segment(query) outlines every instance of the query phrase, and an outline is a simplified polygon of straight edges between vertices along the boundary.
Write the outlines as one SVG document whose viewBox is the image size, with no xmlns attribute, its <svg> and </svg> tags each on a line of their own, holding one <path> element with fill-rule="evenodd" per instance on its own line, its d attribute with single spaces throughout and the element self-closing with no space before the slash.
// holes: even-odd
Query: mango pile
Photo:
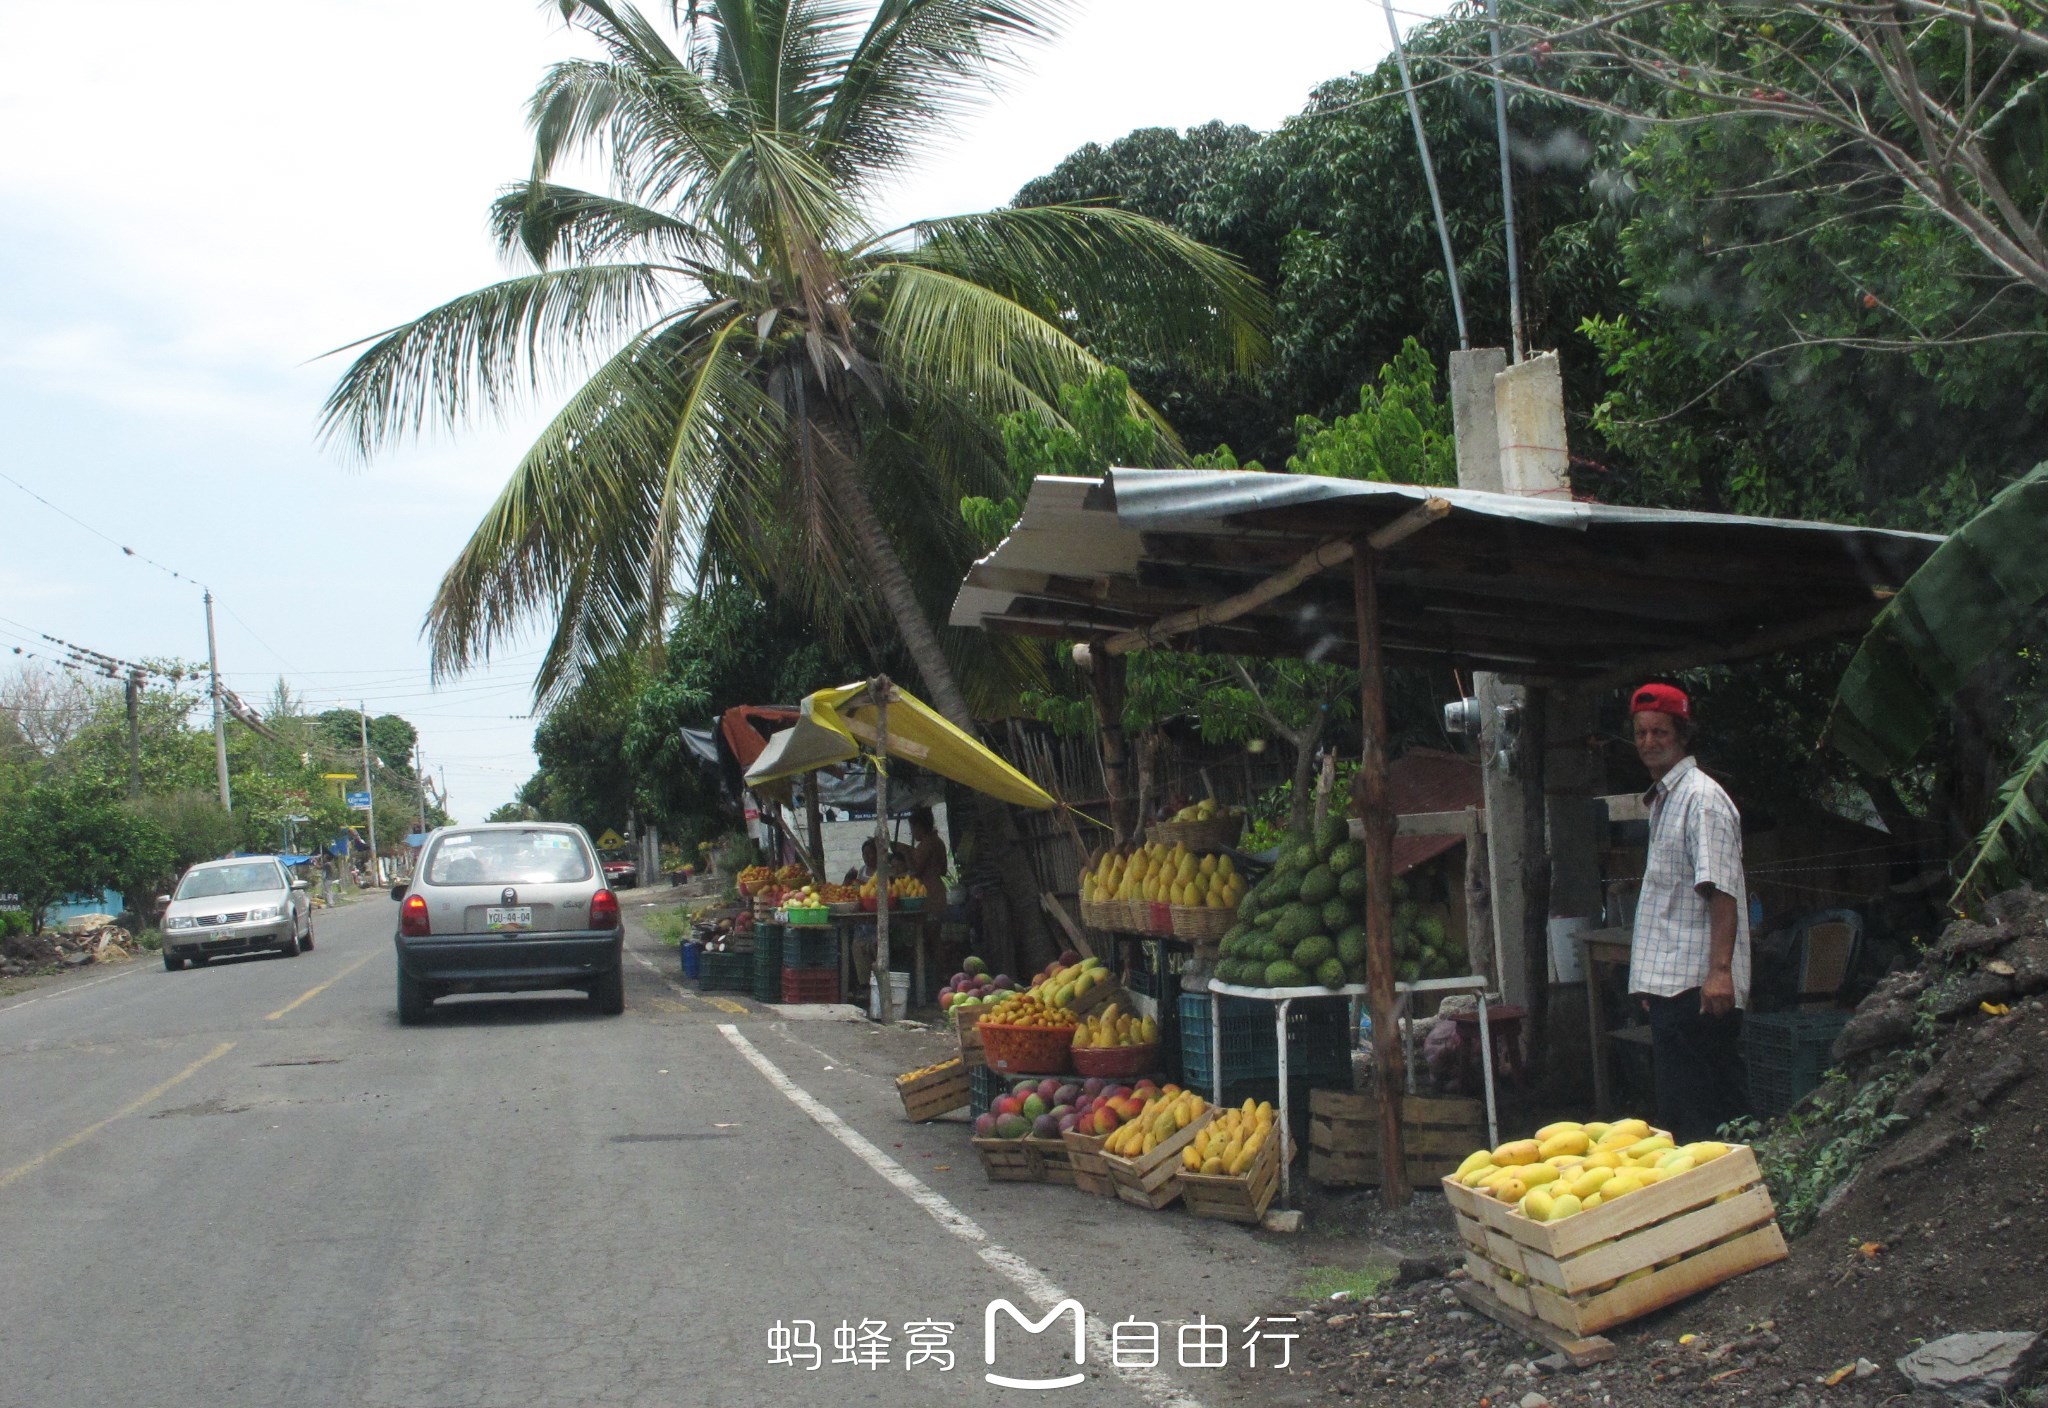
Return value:
<svg viewBox="0 0 2048 1408">
<path fill-rule="evenodd" d="M 1071 1044 L 1075 1049 L 1097 1049 L 1150 1046 L 1158 1043 L 1159 1035 L 1156 1021 L 1150 1017 L 1137 1017 L 1120 1011 L 1118 1004 L 1112 1003 L 1100 1012 L 1082 1020 L 1076 1029 Z"/>
<path fill-rule="evenodd" d="M 1198 1132 L 1192 1142 L 1183 1151 L 1182 1158 L 1185 1171 L 1210 1176 L 1241 1176 L 1247 1173 L 1273 1132 L 1274 1110 L 1270 1102 L 1254 1102 L 1247 1099 L 1240 1108 L 1224 1110 Z"/>
<path fill-rule="evenodd" d="M 1103 1153 L 1127 1159 L 1137 1158 L 1150 1153 L 1208 1111 L 1208 1103 L 1198 1094 L 1169 1085 L 1162 1089 L 1160 1096 L 1137 1117 L 1122 1125 L 1109 1135 L 1103 1145 Z"/>
<path fill-rule="evenodd" d="M 995 1003 L 988 1005 L 979 1019 L 979 1023 L 1029 1027 L 1073 1029 L 1080 1021 L 1072 1011 L 1027 993 L 1008 993 Z"/>
<path fill-rule="evenodd" d="M 1602 1205 L 1726 1155 L 1731 1146 L 1709 1140 L 1677 1147 L 1670 1134 L 1653 1129 L 1645 1120 L 1632 1118 L 1610 1123 L 1559 1122 L 1537 1131 L 1534 1137 L 1472 1152 L 1452 1175 L 1465 1185 L 1514 1206 L 1524 1217 L 1552 1223 Z"/>
<path fill-rule="evenodd" d="M 1171 847 L 1153 843 L 1106 850 L 1079 878 L 1084 901 L 1138 900 L 1227 910 L 1240 904 L 1248 888 L 1229 855 L 1194 854 L 1178 843 Z"/>
<path fill-rule="evenodd" d="M 1027 995 L 1053 1006 L 1068 1007 L 1095 987 L 1113 980 L 1113 975 L 1096 957 L 1082 958 L 1070 949 L 1034 977 L 1025 989 Z"/>
<path fill-rule="evenodd" d="M 1176 823 L 1201 822 L 1238 815 L 1242 809 L 1237 807 L 1223 804 L 1212 798 L 1206 798 L 1200 802 L 1183 807 L 1169 819 Z"/>
</svg>

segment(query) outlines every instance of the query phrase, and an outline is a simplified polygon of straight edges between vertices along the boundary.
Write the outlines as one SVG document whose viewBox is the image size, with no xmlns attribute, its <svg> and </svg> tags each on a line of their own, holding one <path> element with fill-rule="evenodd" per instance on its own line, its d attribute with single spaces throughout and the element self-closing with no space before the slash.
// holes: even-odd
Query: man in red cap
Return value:
<svg viewBox="0 0 2048 1408">
<path fill-rule="evenodd" d="M 1650 839 L 1633 932 L 1629 988 L 1646 1004 L 1652 1033 L 1658 1122 L 1682 1143 L 1711 1138 L 1720 1125 L 1747 1113 L 1746 1080 L 1739 1047 L 1740 1011 L 1747 1003 L 1750 975 L 1750 944 L 1739 813 L 1723 788 L 1700 769 L 1691 753 L 1694 725 L 1689 697 L 1671 684 L 1643 684 L 1630 698 L 1634 744 L 1653 781 L 1644 799 L 1650 810 Z"/>
</svg>

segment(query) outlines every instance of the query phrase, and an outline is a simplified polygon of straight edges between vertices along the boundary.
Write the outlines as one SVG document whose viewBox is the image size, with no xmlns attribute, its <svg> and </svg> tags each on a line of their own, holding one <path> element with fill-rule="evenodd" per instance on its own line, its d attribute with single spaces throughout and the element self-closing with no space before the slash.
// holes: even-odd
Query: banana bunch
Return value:
<svg viewBox="0 0 2048 1408">
<path fill-rule="evenodd" d="M 1461 1183 L 1514 1206 L 1523 1215 L 1538 1221 L 1554 1222 L 1627 1195 L 1726 1155 L 1731 1146 L 1708 1140 L 1679 1147 L 1668 1133 L 1652 1129 L 1644 1119 L 1626 1119 L 1612 1123 L 1561 1122 L 1544 1127 L 1533 1138 L 1512 1141 L 1492 1150 L 1480 1149 L 1467 1157 L 1453 1176 Z"/>
<path fill-rule="evenodd" d="M 1094 1049 L 1144 1046 L 1156 1044 L 1159 1038 L 1156 1020 L 1149 1017 L 1138 1017 L 1120 1011 L 1117 1003 L 1111 1003 L 1099 1013 L 1083 1019 L 1076 1029 L 1072 1042 L 1072 1047 Z"/>
<path fill-rule="evenodd" d="M 1183 1151 L 1182 1160 L 1185 1171 L 1202 1175 L 1241 1176 L 1248 1173 L 1258 1155 L 1273 1135 L 1274 1110 L 1270 1102 L 1255 1103 L 1247 1098 L 1242 1107 L 1223 1111 L 1197 1133 L 1194 1139 Z"/>
<path fill-rule="evenodd" d="M 1206 1113 L 1209 1108 L 1205 1098 L 1193 1092 L 1170 1086 L 1164 1088 L 1160 1097 L 1137 1118 L 1121 1126 L 1109 1135 L 1103 1146 L 1104 1153 L 1123 1158 L 1137 1158 L 1150 1153 Z"/>
</svg>

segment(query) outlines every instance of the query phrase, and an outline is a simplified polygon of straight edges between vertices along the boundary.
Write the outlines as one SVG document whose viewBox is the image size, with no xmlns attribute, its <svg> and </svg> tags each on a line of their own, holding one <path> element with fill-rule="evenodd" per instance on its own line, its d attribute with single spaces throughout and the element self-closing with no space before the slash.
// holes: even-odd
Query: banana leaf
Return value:
<svg viewBox="0 0 2048 1408">
<path fill-rule="evenodd" d="M 1931 555 L 1873 622 L 1838 685 L 1827 740 L 1853 761 L 1878 773 L 1891 773 L 1908 764 L 1933 732 L 1953 696 L 1973 671 L 2008 639 L 2028 611 L 2048 595 L 2048 462 L 2011 484 Z"/>
</svg>

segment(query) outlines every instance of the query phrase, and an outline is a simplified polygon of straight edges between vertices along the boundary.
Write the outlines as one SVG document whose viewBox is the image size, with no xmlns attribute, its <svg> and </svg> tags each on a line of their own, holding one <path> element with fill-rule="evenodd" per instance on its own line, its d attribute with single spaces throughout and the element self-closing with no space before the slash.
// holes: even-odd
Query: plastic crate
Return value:
<svg viewBox="0 0 2048 1408">
<path fill-rule="evenodd" d="M 751 995 L 753 988 L 753 974 L 754 956 L 751 952 L 745 953 L 706 951 L 700 955 L 699 987 L 702 992 L 728 992 Z"/>
<path fill-rule="evenodd" d="M 784 927 L 777 925 L 770 925 L 757 929 L 755 941 L 752 994 L 757 1001 L 772 1003 L 780 1000 L 782 958 L 784 950 Z"/>
<path fill-rule="evenodd" d="M 837 969 L 840 962 L 838 934 L 829 928 L 823 931 L 792 928 L 785 931 L 780 950 L 779 962 L 783 968 L 791 970 Z"/>
<path fill-rule="evenodd" d="M 970 1114 L 976 1117 L 989 1111 L 995 1102 L 1012 1088 L 1009 1078 L 984 1066 L 973 1068 L 970 1078 Z"/>
<path fill-rule="evenodd" d="M 1852 1014 L 1845 1011 L 1829 1009 L 1744 1015 L 1741 1043 L 1747 1068 L 1752 1108 L 1761 1119 L 1780 1116 L 1819 1085 L 1832 1060 L 1831 1053 L 1834 1042 Z"/>
<path fill-rule="evenodd" d="M 1348 1083 L 1351 1066 L 1351 1029 L 1348 997 L 1295 999 L 1288 1013 L 1288 1063 L 1290 1077 L 1328 1078 L 1342 1075 Z M 1223 1080 L 1227 1083 L 1278 1076 L 1278 1058 L 1273 1003 L 1228 996 L 1221 998 Z M 1181 993 L 1178 1008 L 1183 1084 L 1207 1091 L 1212 1082 L 1211 999 L 1207 993 Z"/>
<path fill-rule="evenodd" d="M 700 972 L 700 961 L 703 950 L 702 942 L 695 940 L 688 940 L 681 945 L 681 969 L 683 977 L 688 980 L 696 980 Z"/>
<path fill-rule="evenodd" d="M 780 974 L 780 1002 L 787 1004 L 829 1004 L 843 1001 L 837 969 L 815 970 L 795 970 L 784 968 Z"/>
</svg>

